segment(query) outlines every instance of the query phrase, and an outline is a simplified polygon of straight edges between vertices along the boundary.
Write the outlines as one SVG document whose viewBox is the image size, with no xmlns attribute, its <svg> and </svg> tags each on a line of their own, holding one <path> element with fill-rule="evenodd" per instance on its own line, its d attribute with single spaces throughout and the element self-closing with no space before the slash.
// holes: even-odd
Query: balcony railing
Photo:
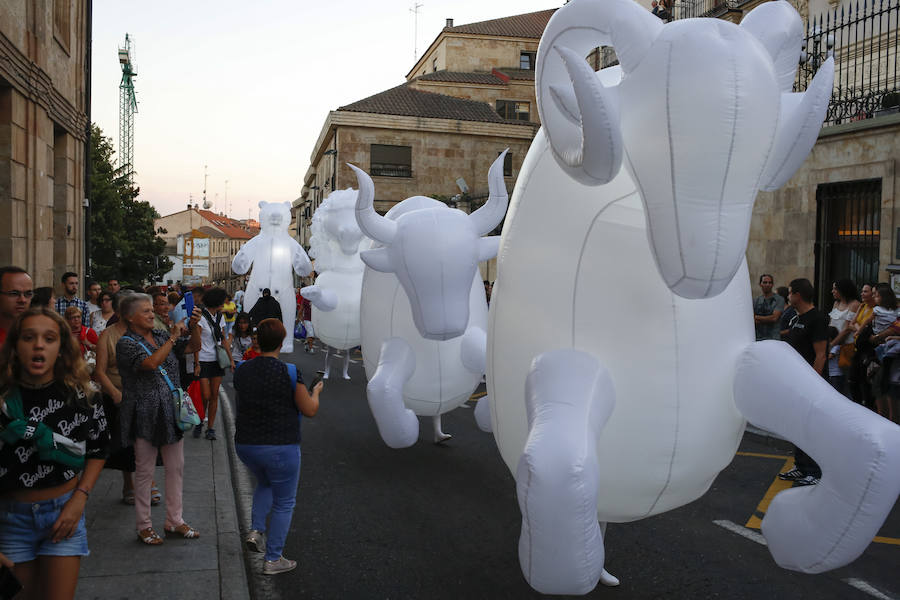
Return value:
<svg viewBox="0 0 900 600">
<path fill-rule="evenodd" d="M 824 125 L 833 125 L 866 119 L 900 111 L 900 81 L 898 77 L 898 18 L 900 14 L 900 0 L 862 0 L 833 10 L 810 20 L 794 90 L 804 91 L 821 64 L 831 55 L 835 60 L 835 73 L 834 88 Z"/>
</svg>

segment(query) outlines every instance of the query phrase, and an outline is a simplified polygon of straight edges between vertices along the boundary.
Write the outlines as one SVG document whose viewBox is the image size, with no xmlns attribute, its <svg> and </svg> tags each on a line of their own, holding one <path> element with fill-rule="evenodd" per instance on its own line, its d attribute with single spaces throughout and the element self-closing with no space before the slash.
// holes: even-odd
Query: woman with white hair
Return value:
<svg viewBox="0 0 900 600">
<path fill-rule="evenodd" d="M 154 328 L 154 314 L 151 296 L 144 294 L 134 294 L 120 301 L 119 312 L 128 329 L 116 344 L 116 358 L 122 382 L 122 397 L 121 408 L 123 433 L 134 445 L 136 468 L 134 481 L 137 537 L 144 543 L 150 545 L 162 544 L 163 540 L 152 528 L 150 505 L 150 490 L 157 453 L 162 455 L 165 470 L 166 534 L 191 539 L 199 537 L 199 532 L 184 522 L 182 515 L 183 458 L 183 432 L 176 426 L 173 394 L 181 386 L 176 352 L 193 352 L 200 348 L 199 309 L 195 308 L 186 328 L 183 323 L 174 324 L 171 334 Z"/>
</svg>

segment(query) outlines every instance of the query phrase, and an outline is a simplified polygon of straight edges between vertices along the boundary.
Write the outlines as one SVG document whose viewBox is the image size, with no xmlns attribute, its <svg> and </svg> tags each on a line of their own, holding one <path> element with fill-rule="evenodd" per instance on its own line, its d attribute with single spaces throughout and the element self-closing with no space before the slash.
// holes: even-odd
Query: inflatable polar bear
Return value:
<svg viewBox="0 0 900 600">
<path fill-rule="evenodd" d="M 301 289 L 302 296 L 310 301 L 312 308 L 311 315 L 315 336 L 326 345 L 325 378 L 329 378 L 330 368 L 329 356 L 331 348 L 345 351 L 343 365 L 343 379 L 350 379 L 348 371 L 350 354 L 349 349 L 360 345 L 360 306 L 363 278 L 364 265 L 360 258 L 360 245 L 364 236 L 357 223 L 355 215 L 357 196 L 356 190 L 349 188 L 332 192 L 315 211 L 311 225 L 310 254 L 315 261 L 315 268 L 318 275 L 313 285 Z"/>
<path fill-rule="evenodd" d="M 259 217 L 261 231 L 238 251 L 232 262 L 232 270 L 239 275 L 245 274 L 253 267 L 245 292 L 244 305 L 248 312 L 262 295 L 263 289 L 268 288 L 281 306 L 283 321 L 287 334 L 282 346 L 282 352 L 293 352 L 293 335 L 296 312 L 296 298 L 294 292 L 292 270 L 302 276 L 310 275 L 312 268 L 310 259 L 298 242 L 289 235 L 288 230 L 291 219 L 289 202 L 273 203 L 261 201 Z"/>
</svg>

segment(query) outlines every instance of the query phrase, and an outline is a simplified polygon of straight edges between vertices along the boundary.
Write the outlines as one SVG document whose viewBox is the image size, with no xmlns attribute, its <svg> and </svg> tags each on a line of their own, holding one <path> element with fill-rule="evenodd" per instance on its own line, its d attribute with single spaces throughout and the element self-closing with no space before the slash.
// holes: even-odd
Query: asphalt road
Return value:
<svg viewBox="0 0 900 600">
<path fill-rule="evenodd" d="M 295 571 L 273 577 L 264 595 L 286 598 L 430 598 L 539 598 L 521 576 L 517 555 L 520 518 L 513 479 L 501 459 L 491 435 L 478 431 L 471 408 L 463 407 L 444 416 L 444 430 L 454 438 L 440 447 L 431 443 L 430 420 L 421 420 L 420 441 L 409 449 L 391 450 L 382 443 L 365 400 L 365 378 L 361 363 L 351 365 L 352 381 L 327 380 L 318 417 L 304 420 L 301 475 L 296 508 L 284 555 L 301 563 Z M 848 567 L 812 577 L 777 568 L 751 523 L 760 504 L 790 454 L 787 444 L 747 433 L 737 456 L 704 497 L 686 507 L 634 523 L 609 525 L 606 542 L 606 568 L 623 581 L 618 588 L 599 587 L 586 597 L 626 599 L 669 598 L 717 598 L 740 599 L 781 598 L 900 598 L 900 505 L 896 507 L 880 533 L 886 543 L 873 543 L 861 557 Z M 323 365 L 324 353 L 291 355 L 307 380 Z M 340 363 L 335 359 L 331 372 L 340 374 Z"/>
</svg>

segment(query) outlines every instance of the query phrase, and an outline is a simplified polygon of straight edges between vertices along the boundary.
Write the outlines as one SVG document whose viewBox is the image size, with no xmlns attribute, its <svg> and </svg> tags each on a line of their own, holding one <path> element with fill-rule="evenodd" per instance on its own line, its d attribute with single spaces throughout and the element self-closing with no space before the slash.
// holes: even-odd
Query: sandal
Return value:
<svg viewBox="0 0 900 600">
<path fill-rule="evenodd" d="M 159 489 L 155 484 L 151 488 L 151 505 L 154 506 L 159 505 L 162 499 L 161 493 Z M 132 498 L 132 505 L 134 502 Z"/>
<path fill-rule="evenodd" d="M 183 523 L 176 527 L 165 526 L 165 532 L 166 536 L 174 535 L 178 535 L 186 539 L 194 539 L 199 538 L 200 534 L 186 523 Z"/>
<path fill-rule="evenodd" d="M 154 531 L 152 527 L 148 527 L 148 528 L 138 531 L 137 534 L 138 539 L 145 544 L 150 545 L 159 545 L 163 543 L 163 539 Z"/>
<path fill-rule="evenodd" d="M 122 503 L 128 505 L 135 505 L 135 496 L 134 491 L 135 490 L 132 489 L 123 491 L 122 498 Z"/>
</svg>

